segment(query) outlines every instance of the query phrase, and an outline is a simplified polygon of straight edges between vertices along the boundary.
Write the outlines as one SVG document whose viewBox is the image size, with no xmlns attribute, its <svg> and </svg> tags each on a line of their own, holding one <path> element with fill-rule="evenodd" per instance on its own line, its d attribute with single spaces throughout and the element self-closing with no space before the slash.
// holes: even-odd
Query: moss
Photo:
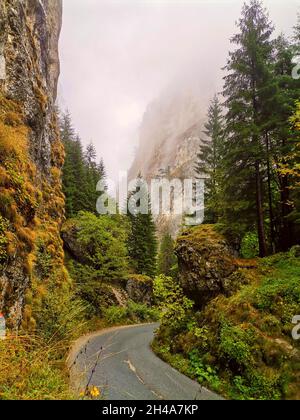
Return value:
<svg viewBox="0 0 300 420">
<path fill-rule="evenodd" d="M 300 349 L 299 342 L 292 340 L 291 333 L 293 327 L 292 320 L 293 316 L 300 313 L 300 291 L 299 287 L 300 269 L 300 259 L 295 256 L 295 250 L 286 254 L 281 254 L 249 264 L 249 269 L 241 269 L 248 282 L 231 296 L 220 295 L 210 302 L 199 312 L 190 312 L 186 325 L 179 333 L 173 334 L 173 322 L 163 325 L 156 340 L 156 348 L 161 355 L 160 349 L 169 349 L 162 352 L 164 359 L 174 364 L 175 356 L 179 355 L 189 362 L 189 368 L 184 372 L 194 378 L 200 376 L 201 382 L 210 387 L 214 386 L 213 376 L 207 375 L 207 365 L 217 373 L 219 380 L 218 392 L 229 398 L 238 399 L 300 399 L 300 378 L 299 371 Z M 191 354 L 196 351 L 198 359 L 191 360 Z M 248 265 L 247 261 L 239 266 Z"/>
<path fill-rule="evenodd" d="M 128 275 L 127 280 L 132 280 L 138 283 L 153 283 L 153 281 L 150 277 L 143 275 L 139 275 L 133 274 L 129 276 Z"/>
<path fill-rule="evenodd" d="M 45 291 L 51 286 L 45 282 L 50 279 L 58 284 L 66 283 L 70 286 L 64 268 L 64 256 L 62 243 L 59 230 L 64 216 L 64 199 L 61 186 L 61 167 L 63 163 L 64 155 L 63 147 L 59 139 L 59 135 L 56 128 L 57 138 L 51 143 L 52 151 L 51 157 L 52 163 L 50 175 L 40 174 L 31 158 L 29 151 L 29 142 L 30 130 L 25 121 L 20 104 L 0 95 L 0 210 L 1 214 L 0 227 L 0 264 L 5 261 L 9 262 L 15 260 L 18 256 L 23 262 L 24 277 L 29 275 L 33 292 L 31 303 L 26 306 L 23 325 L 25 329 L 34 329 L 39 312 L 38 308 L 44 303 Z M 45 109 L 47 100 L 40 89 L 36 92 L 40 100 L 42 108 Z M 53 126 L 56 126 L 56 121 L 53 116 Z M 41 242 L 45 248 L 41 253 Z"/>
<path fill-rule="evenodd" d="M 8 221 L 0 215 L 0 266 L 1 268 L 1 264 L 5 263 L 7 259 L 8 255 L 7 254 L 7 250 L 8 238 L 6 235 L 7 230 L 9 225 Z"/>
</svg>

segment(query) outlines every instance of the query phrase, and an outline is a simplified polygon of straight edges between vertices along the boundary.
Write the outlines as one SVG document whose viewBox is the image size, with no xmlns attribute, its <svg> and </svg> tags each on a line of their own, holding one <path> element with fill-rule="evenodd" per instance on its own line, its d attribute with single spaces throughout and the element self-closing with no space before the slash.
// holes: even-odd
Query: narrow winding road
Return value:
<svg viewBox="0 0 300 420">
<path fill-rule="evenodd" d="M 150 347 L 157 324 L 144 325 L 125 328 L 118 328 L 103 332 L 90 338 L 88 342 L 84 344 L 77 356 L 73 370 L 80 373 L 81 386 L 86 385 L 91 378 L 90 385 L 94 385 L 104 390 L 104 398 L 108 400 L 216 400 L 221 398 L 180 373 L 159 359 L 152 351 Z"/>
</svg>

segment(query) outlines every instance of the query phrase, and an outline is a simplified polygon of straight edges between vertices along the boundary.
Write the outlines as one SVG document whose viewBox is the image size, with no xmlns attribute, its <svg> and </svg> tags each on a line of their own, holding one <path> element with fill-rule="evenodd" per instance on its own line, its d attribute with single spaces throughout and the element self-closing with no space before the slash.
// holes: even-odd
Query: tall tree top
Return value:
<svg viewBox="0 0 300 420">
<path fill-rule="evenodd" d="M 75 130 L 73 126 L 72 119 L 70 112 L 67 109 L 66 112 L 61 115 L 60 118 L 60 132 L 62 141 L 66 142 L 67 141 L 74 141 L 76 137 Z"/>
<path fill-rule="evenodd" d="M 87 146 L 86 150 L 85 155 L 86 160 L 89 165 L 91 165 L 95 163 L 97 158 L 97 153 L 94 145 L 92 142 Z"/>
</svg>

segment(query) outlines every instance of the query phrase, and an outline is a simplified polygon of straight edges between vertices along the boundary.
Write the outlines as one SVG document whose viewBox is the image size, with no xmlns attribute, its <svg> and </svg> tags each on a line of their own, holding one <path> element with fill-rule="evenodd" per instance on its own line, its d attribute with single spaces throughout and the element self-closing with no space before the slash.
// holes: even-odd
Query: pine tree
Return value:
<svg viewBox="0 0 300 420">
<path fill-rule="evenodd" d="M 172 276 L 172 270 L 176 263 L 176 257 L 174 251 L 174 241 L 172 237 L 169 233 L 166 233 L 163 237 L 161 242 L 159 254 L 158 259 L 158 274 L 160 275 L 164 275 L 168 277 Z"/>
<path fill-rule="evenodd" d="M 65 161 L 63 169 L 63 191 L 65 195 L 66 209 L 66 218 L 73 217 L 75 213 L 74 206 L 75 201 L 74 196 L 76 189 L 76 178 L 74 168 L 72 152 L 73 154 L 73 147 L 75 140 L 75 131 L 72 124 L 70 113 L 68 111 L 60 117 L 60 133 L 61 139 L 64 145 L 65 151 Z"/>
<path fill-rule="evenodd" d="M 293 210 L 293 204 L 291 198 L 291 187 L 292 180 L 288 172 L 284 173 L 279 170 L 280 166 L 287 163 L 289 155 L 294 147 L 294 142 L 298 136 L 295 130 L 293 130 L 290 123 L 290 119 L 294 112 L 296 99 L 300 97 L 300 93 L 299 82 L 291 77 L 292 71 L 294 66 L 293 61 L 294 54 L 292 45 L 282 34 L 275 42 L 275 49 L 273 81 L 269 88 L 273 92 L 266 107 L 265 119 L 269 123 L 265 123 L 267 140 L 268 138 L 268 152 L 270 157 L 275 164 L 275 171 L 273 181 L 273 200 L 278 203 L 274 220 L 275 232 L 278 236 L 276 246 L 276 251 L 287 251 L 294 244 L 296 239 L 295 232 L 295 227 L 289 216 Z M 277 191 L 276 185 L 279 185 L 279 191 Z"/>
<path fill-rule="evenodd" d="M 72 161 L 73 168 L 75 181 L 75 190 L 73 196 L 73 208 L 75 216 L 79 211 L 86 209 L 86 193 L 85 188 L 86 190 L 85 175 L 85 168 L 82 143 L 80 137 L 77 135 L 75 139 L 72 143 L 71 157 Z"/>
<path fill-rule="evenodd" d="M 129 195 L 128 205 L 129 211 L 128 216 L 130 223 L 130 232 L 128 240 L 128 246 L 129 256 L 132 262 L 134 270 L 138 274 L 146 275 L 150 277 L 154 277 L 156 273 L 157 263 L 157 246 L 156 229 L 151 210 L 151 208 L 144 182 L 141 176 L 138 179 L 135 190 Z M 130 206 L 130 201 L 135 198 L 136 194 L 140 194 L 141 198 L 135 201 L 137 208 L 133 212 Z M 148 213 L 144 215 L 141 210 L 142 200 L 144 200 L 144 204 L 148 204 Z"/>
<path fill-rule="evenodd" d="M 221 193 L 220 189 L 221 185 L 223 148 L 223 122 L 222 109 L 217 94 L 213 99 L 209 107 L 207 121 L 204 133 L 206 138 L 202 140 L 202 144 L 200 147 L 200 152 L 197 156 L 197 161 L 195 169 L 197 176 L 201 178 L 204 175 L 208 177 L 205 184 L 206 222 L 211 223 L 216 223 L 219 217 L 219 213 L 221 206 Z"/>
<path fill-rule="evenodd" d="M 87 147 L 85 152 L 86 178 L 86 201 L 87 203 L 86 210 L 95 213 L 96 211 L 96 205 L 99 194 L 97 191 L 97 184 L 101 181 L 105 180 L 106 175 L 105 170 L 103 159 L 97 165 L 97 153 L 94 145 L 91 142 Z"/>
<path fill-rule="evenodd" d="M 65 148 L 65 163 L 63 169 L 63 189 L 66 199 L 66 217 L 71 218 L 75 216 L 81 211 L 88 211 L 92 213 L 96 213 L 96 206 L 98 195 L 96 188 L 99 181 L 105 178 L 105 167 L 102 159 L 97 165 L 97 155 L 96 150 L 93 144 L 89 144 L 84 153 L 80 137 L 76 135 L 69 112 L 67 112 L 60 117 L 60 130 L 61 138 Z"/>
<path fill-rule="evenodd" d="M 270 78 L 270 65 L 272 58 L 272 43 L 270 37 L 274 30 L 260 1 L 252 0 L 244 5 L 241 18 L 238 25 L 240 32 L 232 38 L 231 42 L 237 46 L 236 50 L 230 53 L 229 59 L 226 69 L 228 74 L 225 78 L 224 94 L 228 111 L 226 117 L 226 138 L 224 162 L 226 169 L 226 175 L 224 179 L 225 198 L 226 202 L 224 220 L 227 227 L 237 235 L 242 235 L 248 230 L 252 230 L 256 224 L 259 242 L 260 257 L 267 255 L 267 243 L 265 227 L 263 182 L 265 166 L 265 151 L 263 146 L 262 135 L 263 114 L 262 109 L 264 90 Z"/>
</svg>

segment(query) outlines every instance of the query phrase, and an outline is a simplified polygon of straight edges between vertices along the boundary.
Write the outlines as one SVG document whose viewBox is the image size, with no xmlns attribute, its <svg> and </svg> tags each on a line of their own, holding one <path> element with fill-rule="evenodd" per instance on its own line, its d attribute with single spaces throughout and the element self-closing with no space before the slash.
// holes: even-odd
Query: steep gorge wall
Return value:
<svg viewBox="0 0 300 420">
<path fill-rule="evenodd" d="M 129 178 L 134 179 L 140 173 L 149 182 L 154 178 L 166 178 L 170 180 L 177 178 L 183 180 L 195 177 L 194 169 L 203 136 L 204 125 L 206 117 L 206 107 L 211 93 L 204 89 L 196 88 L 190 80 L 187 84 L 173 86 L 165 90 L 158 99 L 149 105 L 144 116 L 140 129 L 140 139 L 135 158 L 129 173 Z M 160 215 L 156 221 L 159 236 L 166 231 L 176 236 L 182 223 L 182 217 L 173 215 Z"/>
<path fill-rule="evenodd" d="M 35 328 L 35 313 L 46 295 L 49 288 L 61 288 L 69 280 L 63 266 L 63 250 L 59 232 L 64 213 L 64 199 L 61 187 L 61 172 L 64 156 L 63 148 L 60 142 L 55 111 L 55 104 L 59 71 L 58 43 L 62 19 L 62 0 L 1 0 L 0 5 L 0 311 L 4 312 L 10 326 L 19 327 L 22 321 L 25 328 Z"/>
</svg>

